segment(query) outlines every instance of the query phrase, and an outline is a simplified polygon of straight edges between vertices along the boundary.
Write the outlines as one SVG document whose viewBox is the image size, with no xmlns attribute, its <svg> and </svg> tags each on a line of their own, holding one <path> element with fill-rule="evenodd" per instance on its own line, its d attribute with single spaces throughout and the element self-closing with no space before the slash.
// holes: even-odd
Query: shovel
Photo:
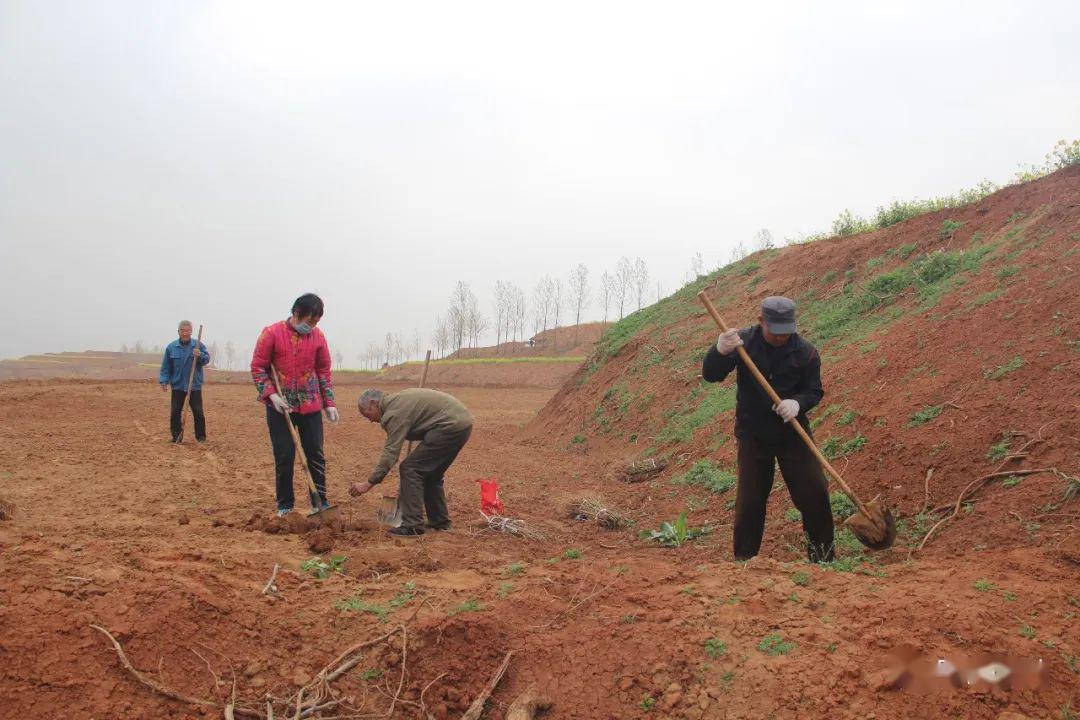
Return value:
<svg viewBox="0 0 1080 720">
<path fill-rule="evenodd" d="M 824 456 L 804 428 L 796 421 L 791 421 L 790 425 L 814 454 L 822 466 L 832 477 L 857 507 L 857 512 L 846 520 L 845 524 L 864 546 L 874 550 L 881 550 L 892 546 L 896 537 L 895 519 L 890 511 L 881 505 L 877 497 L 867 503 L 862 502 Z M 775 404 L 779 404 L 781 399 L 751 359 L 743 347 L 739 346 L 737 350 L 741 359 Z M 721 330 L 726 332 L 728 327 L 703 290 L 697 294 L 699 299 Z"/>
<path fill-rule="evenodd" d="M 306 517 L 318 516 L 320 521 L 325 524 L 331 522 L 337 518 L 338 512 L 338 506 L 333 504 L 323 509 L 321 499 L 311 477 L 306 456 L 304 451 L 296 428 L 288 415 L 285 415 L 285 421 L 289 429 L 296 451 L 299 456 L 302 470 L 307 482 L 309 497 L 312 509 Z M 271 371 L 275 386 L 278 390 L 283 391 L 275 366 L 271 365 Z"/>
<path fill-rule="evenodd" d="M 198 362 L 198 359 L 193 356 L 192 366 L 190 371 L 185 395 L 183 399 L 180 411 L 180 429 L 177 435 L 176 442 L 183 443 L 185 424 L 184 403 L 190 404 L 189 400 L 193 383 L 193 379 Z M 203 330 L 203 325 L 200 324 L 195 344 L 193 350 L 198 349 L 201 342 L 201 337 Z"/>
<path fill-rule="evenodd" d="M 383 495 L 380 507 L 376 511 L 376 518 L 381 524 L 396 528 L 401 526 L 402 522 L 399 499 L 397 495 Z M 431 359 L 431 350 L 427 350 L 425 362 L 422 372 L 419 387 L 424 388 Z M 413 441 L 408 441 L 406 456 L 412 451 Z"/>
</svg>

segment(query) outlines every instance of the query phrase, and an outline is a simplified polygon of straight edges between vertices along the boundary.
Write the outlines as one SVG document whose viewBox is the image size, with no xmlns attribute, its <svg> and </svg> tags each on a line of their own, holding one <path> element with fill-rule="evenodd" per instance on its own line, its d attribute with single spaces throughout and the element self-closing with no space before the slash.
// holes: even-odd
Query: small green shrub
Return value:
<svg viewBox="0 0 1080 720">
<path fill-rule="evenodd" d="M 939 238 L 943 240 L 952 238 L 957 230 L 963 225 L 963 223 L 946 219 L 943 223 L 942 227 L 939 232 Z"/>
<path fill-rule="evenodd" d="M 804 587 L 810 585 L 811 577 L 809 573 L 800 570 L 793 573 L 791 577 L 792 580 L 796 585 Z"/>
<path fill-rule="evenodd" d="M 973 588 L 980 592 L 986 592 L 991 591 L 996 589 L 995 585 L 989 581 L 984 579 L 979 579 L 973 583 Z"/>
<path fill-rule="evenodd" d="M 797 509 L 792 507 L 786 510 L 784 516 L 785 520 L 789 522 L 796 522 L 801 521 L 802 517 L 801 512 Z"/>
<path fill-rule="evenodd" d="M 856 415 L 855 411 L 849 410 L 835 420 L 835 426 L 846 426 L 854 422 Z"/>
<path fill-rule="evenodd" d="M 687 514 L 684 510 L 674 522 L 663 522 L 659 530 L 645 531 L 641 532 L 641 538 L 646 540 L 655 541 L 663 545 L 671 547 L 679 547 L 688 542 L 709 532 L 709 528 L 690 528 L 687 524 Z"/>
<path fill-rule="evenodd" d="M 584 553 L 580 550 L 571 548 L 563 552 L 562 558 L 567 559 L 575 560 L 581 558 Z"/>
<path fill-rule="evenodd" d="M 798 646 L 793 642 L 785 641 L 781 635 L 773 633 L 765 636 L 759 643 L 757 647 L 761 651 L 771 656 L 786 655 Z"/>
<path fill-rule="evenodd" d="M 1012 488 L 1021 483 L 1021 478 L 1016 476 L 1010 476 L 1003 479 L 1001 485 L 1006 488 Z"/>
</svg>

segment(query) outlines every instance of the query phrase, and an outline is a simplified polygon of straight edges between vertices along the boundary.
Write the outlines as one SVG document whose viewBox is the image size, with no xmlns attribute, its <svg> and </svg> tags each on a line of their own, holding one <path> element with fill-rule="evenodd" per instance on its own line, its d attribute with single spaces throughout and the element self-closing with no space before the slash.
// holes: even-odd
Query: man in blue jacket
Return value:
<svg viewBox="0 0 1080 720">
<path fill-rule="evenodd" d="M 172 390 L 171 401 L 170 429 L 173 443 L 178 442 L 181 429 L 181 413 L 187 390 L 187 385 L 193 362 L 197 363 L 192 384 L 189 404 L 194 418 L 195 437 L 198 442 L 203 442 L 207 439 L 201 392 L 203 380 L 203 367 L 209 364 L 211 358 L 204 344 L 192 339 L 192 325 L 190 321 L 184 320 L 178 324 L 178 339 L 170 343 L 165 350 L 159 374 L 159 381 L 162 391 Z"/>
</svg>

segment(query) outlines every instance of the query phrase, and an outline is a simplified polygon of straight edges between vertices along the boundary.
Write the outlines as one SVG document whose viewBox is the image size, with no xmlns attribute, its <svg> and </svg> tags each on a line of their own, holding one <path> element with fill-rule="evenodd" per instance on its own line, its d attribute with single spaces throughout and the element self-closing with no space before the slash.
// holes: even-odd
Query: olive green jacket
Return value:
<svg viewBox="0 0 1080 720">
<path fill-rule="evenodd" d="M 388 435 L 381 457 L 368 480 L 372 485 L 381 482 L 398 460 L 402 444 L 406 441 L 421 441 L 429 431 L 439 430 L 449 433 L 464 431 L 472 426 L 474 419 L 469 411 L 460 401 L 448 394 L 428 389 L 414 388 L 387 395 L 380 401 L 381 415 L 380 424 Z"/>
</svg>

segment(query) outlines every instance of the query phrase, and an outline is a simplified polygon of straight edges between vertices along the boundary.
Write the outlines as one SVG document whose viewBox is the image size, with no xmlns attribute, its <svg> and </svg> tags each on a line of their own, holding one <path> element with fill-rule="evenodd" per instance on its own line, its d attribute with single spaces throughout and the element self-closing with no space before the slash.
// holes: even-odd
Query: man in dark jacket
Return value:
<svg viewBox="0 0 1080 720">
<path fill-rule="evenodd" d="M 204 344 L 192 339 L 192 323 L 184 319 L 178 326 L 178 339 L 170 343 L 165 349 L 159 373 L 159 383 L 163 391 L 172 390 L 171 399 L 170 426 L 172 442 L 176 443 L 181 430 L 181 414 L 187 391 L 188 380 L 193 362 L 196 366 L 190 394 L 189 403 L 194 419 L 195 435 L 197 442 L 206 442 L 206 429 L 201 392 L 203 381 L 203 367 L 209 364 L 211 359 Z"/>
<path fill-rule="evenodd" d="M 767 297 L 762 303 L 758 325 L 722 333 L 704 357 L 702 376 L 708 382 L 721 382 L 733 369 L 737 369 L 737 398 L 735 432 L 738 444 L 738 480 L 734 534 L 734 555 L 737 560 L 746 560 L 758 554 L 763 534 L 767 500 L 773 484 L 775 466 L 777 462 L 796 508 L 801 512 L 804 531 L 808 540 L 808 557 L 815 562 L 833 560 L 833 526 L 826 480 L 819 462 L 798 436 L 786 423 L 798 422 L 810 433 L 806 413 L 820 402 L 824 394 L 820 378 L 820 357 L 815 347 L 796 333 L 795 303 L 786 297 Z M 743 347 L 782 400 L 775 408 L 770 398 L 739 358 L 738 346 Z"/>
<path fill-rule="evenodd" d="M 416 536 L 424 534 L 423 519 L 426 510 L 429 528 L 444 530 L 451 528 L 443 485 L 444 475 L 468 440 L 473 426 L 473 416 L 461 402 L 448 394 L 429 389 L 413 388 L 388 395 L 378 390 L 365 390 L 360 397 L 358 403 L 360 413 L 370 421 L 380 423 L 387 435 L 383 453 L 367 481 L 353 484 L 349 494 L 356 496 L 364 494 L 383 480 L 398 459 L 402 444 L 407 440 L 421 442 L 399 466 L 400 486 L 399 499 L 402 521 L 401 526 L 387 531 L 393 535 Z"/>
</svg>

